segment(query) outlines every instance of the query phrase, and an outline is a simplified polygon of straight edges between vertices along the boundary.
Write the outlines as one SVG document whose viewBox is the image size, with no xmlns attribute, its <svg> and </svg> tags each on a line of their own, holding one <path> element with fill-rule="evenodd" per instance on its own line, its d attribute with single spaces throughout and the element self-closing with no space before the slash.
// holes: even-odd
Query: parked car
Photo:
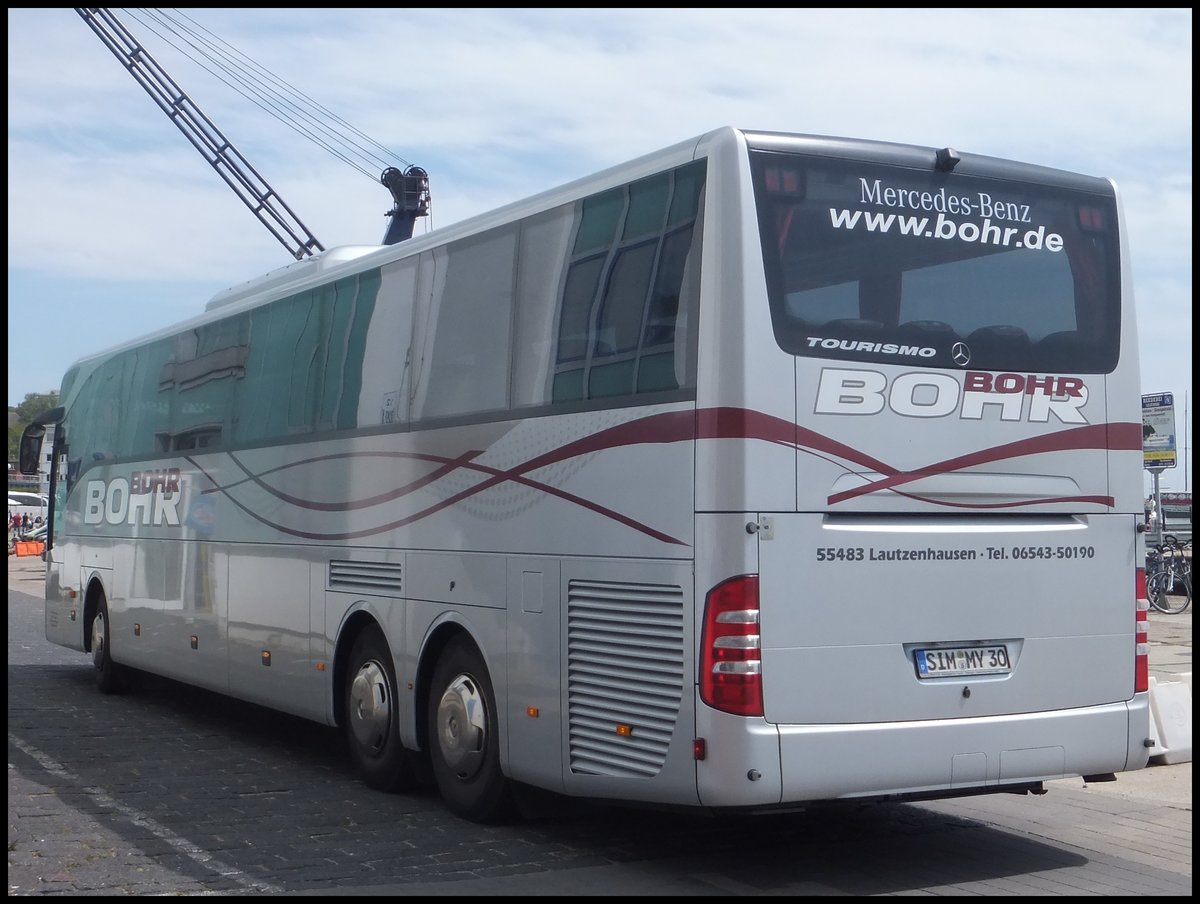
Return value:
<svg viewBox="0 0 1200 904">
<path fill-rule="evenodd" d="M 48 522 L 44 522 L 26 531 L 20 533 L 19 539 L 31 541 L 45 540 L 48 526 Z"/>
</svg>

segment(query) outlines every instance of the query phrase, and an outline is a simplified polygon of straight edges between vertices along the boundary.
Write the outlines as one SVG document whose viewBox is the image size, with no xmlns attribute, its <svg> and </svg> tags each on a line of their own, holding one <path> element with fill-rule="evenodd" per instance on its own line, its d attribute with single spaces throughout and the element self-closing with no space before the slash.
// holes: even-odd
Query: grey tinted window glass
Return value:
<svg viewBox="0 0 1200 904">
<path fill-rule="evenodd" d="M 350 308 L 344 336 L 345 352 L 340 358 L 341 370 L 340 387 L 335 380 L 330 390 L 339 394 L 336 409 L 336 429 L 350 429 L 359 425 L 358 412 L 362 402 L 361 396 L 364 388 L 363 374 L 369 330 L 381 285 L 381 271 L 373 270 L 358 277 L 350 286 L 351 290 L 342 302 Z"/>
<path fill-rule="evenodd" d="M 960 367 L 965 359 L 972 368 L 1050 372 L 1107 372 L 1115 366 L 1119 347 L 1120 311 L 1119 249 L 1115 203 L 1111 195 L 1052 186 L 1044 177 L 1024 182 L 765 152 L 752 152 L 752 169 L 775 336 L 783 348 L 798 355 L 856 360 L 912 360 L 933 367 Z M 957 343 L 964 343 L 970 358 L 952 355 Z"/>
<path fill-rule="evenodd" d="M 694 380 L 688 354 L 683 354 L 679 342 L 681 335 L 686 348 L 694 339 L 699 243 L 694 225 L 699 215 L 705 163 L 698 162 L 602 194 L 603 205 L 587 199 L 580 206 L 582 220 L 601 207 L 624 225 L 620 241 L 613 240 L 606 249 L 576 241 L 589 248 L 589 255 L 574 254 L 563 293 L 553 395 L 556 401 L 609 397 L 677 388 Z M 621 200 L 624 209 L 615 212 L 609 205 L 614 198 Z"/>
<path fill-rule="evenodd" d="M 362 363 L 354 378 L 359 384 L 355 421 L 359 427 L 403 424 L 409 420 L 409 394 L 406 382 L 411 375 L 411 359 L 409 353 L 414 322 L 420 255 L 398 260 L 372 272 L 369 292 L 374 301 L 371 306 L 369 320 L 356 311 L 351 342 L 362 349 Z M 350 417 L 343 404 L 341 418 Z"/>
<path fill-rule="evenodd" d="M 328 340 L 324 345 L 319 378 L 320 382 L 317 409 L 316 425 L 318 429 L 331 429 L 335 426 L 338 406 L 341 400 L 342 383 L 347 365 L 346 356 L 346 339 L 353 316 L 355 288 L 353 281 L 345 280 L 335 284 L 324 292 L 324 303 L 328 325 Z"/>
<path fill-rule="evenodd" d="M 643 346 L 648 347 L 673 342 L 680 305 L 680 296 L 692 238 L 692 226 L 677 231 L 664 240 L 645 326 Z"/>
<path fill-rule="evenodd" d="M 635 388 L 634 379 L 636 362 L 632 359 L 609 363 L 594 363 L 589 372 L 588 398 L 598 398 L 632 394 Z"/>
<path fill-rule="evenodd" d="M 575 369 L 556 373 L 553 383 L 552 402 L 564 402 L 577 401 L 583 398 L 583 369 Z"/>
<path fill-rule="evenodd" d="M 299 330 L 289 362 L 289 382 L 287 398 L 287 428 L 289 433 L 297 433 L 311 430 L 316 417 L 317 386 L 320 375 L 321 331 L 322 308 L 318 291 L 306 293 L 294 302 L 296 324 Z"/>
<path fill-rule="evenodd" d="M 293 387 L 302 396 L 306 389 L 306 364 L 315 352 L 312 343 L 315 331 L 308 326 L 314 314 L 312 293 L 304 293 L 250 311 L 250 351 L 246 366 L 246 379 L 237 388 L 236 404 L 239 414 L 233 427 L 233 441 L 239 444 L 288 436 L 296 423 L 289 414 L 302 405 L 292 403 Z"/>
<path fill-rule="evenodd" d="M 70 444 L 68 466 L 68 475 L 72 482 L 85 472 L 93 463 L 93 452 L 97 452 L 102 460 L 106 442 L 106 429 L 114 414 L 100 401 L 106 383 L 103 366 L 90 369 L 85 367 L 71 371 L 63 381 L 64 390 L 73 390 L 78 384 L 78 391 L 64 392 L 64 400 L 68 402 L 68 417 L 69 429 L 67 440 Z"/>
<path fill-rule="evenodd" d="M 96 461 L 282 438 L 299 430 L 355 427 L 364 345 L 379 281 L 379 271 L 370 271 L 306 293 L 196 326 L 170 337 L 117 353 L 83 379 L 78 395 L 71 393 L 70 429 L 78 451 Z M 82 461 L 73 461 L 69 470 L 74 478 Z M 75 384 L 80 371 L 72 372 L 69 385 Z"/>
<path fill-rule="evenodd" d="M 219 404 L 232 407 L 232 417 L 223 440 L 237 445 L 276 439 L 315 430 L 350 429 L 357 425 L 357 411 L 366 336 L 380 282 L 379 271 L 370 271 L 276 301 L 247 312 L 237 335 L 246 344 L 237 347 L 241 370 L 232 386 L 232 399 L 223 396 Z M 177 433 L 197 425 L 177 424 L 171 429 Z M 211 433 L 203 441 L 215 444 Z"/>
<path fill-rule="evenodd" d="M 704 185 L 705 169 L 703 164 L 698 163 L 677 170 L 674 175 L 674 190 L 671 200 L 668 228 L 694 221 L 699 213 L 699 201 Z"/>
<path fill-rule="evenodd" d="M 1065 255 L 1028 255 L 1021 267 L 1015 267 L 1002 256 L 975 257 L 906 271 L 903 277 L 899 321 L 941 321 L 947 323 L 963 336 L 990 325 L 1009 323 L 1021 324 L 1031 340 L 1038 341 L 1053 333 L 1078 328 L 1070 263 Z M 972 304 L 963 305 L 960 294 L 964 286 L 972 287 Z"/>
<path fill-rule="evenodd" d="M 600 356 L 636 350 L 642 329 L 642 321 L 657 248 L 657 242 L 623 250 L 616 257 L 601 309 L 595 337 L 594 354 Z"/>
<path fill-rule="evenodd" d="M 784 299 L 785 309 L 789 317 L 815 325 L 823 325 L 833 320 L 856 318 L 859 311 L 859 286 L 857 282 L 847 282 L 807 289 L 803 289 L 787 294 Z"/>
<path fill-rule="evenodd" d="M 508 226 L 449 245 L 443 255 L 435 257 L 435 266 L 443 267 L 444 277 L 432 295 L 426 329 L 429 334 L 420 344 L 432 343 L 432 355 L 425 368 L 427 386 L 416 385 L 414 419 L 440 417 L 506 409 L 508 402 L 508 378 L 517 228 Z"/>
<path fill-rule="evenodd" d="M 622 236 L 627 240 L 636 239 L 652 234 L 657 234 L 662 231 L 670 189 L 669 174 L 664 174 L 634 183 L 630 187 L 629 208 Z"/>
<path fill-rule="evenodd" d="M 519 250 L 516 328 L 512 377 L 514 406 L 542 405 L 551 401 L 556 360 L 560 350 L 557 338 L 560 298 L 566 308 L 565 296 L 574 296 L 574 290 L 563 291 L 576 215 L 575 205 L 565 205 L 527 220 L 522 224 Z M 574 353 L 582 358 L 585 348 L 581 339 Z M 587 309 L 584 305 L 582 314 L 586 318 Z M 593 274 L 592 285 L 594 294 L 595 278 Z"/>
<path fill-rule="evenodd" d="M 582 201 L 582 214 L 573 253 L 578 254 L 606 248 L 611 244 L 617 232 L 617 227 L 625 207 L 624 191 L 615 189 Z"/>
<path fill-rule="evenodd" d="M 130 352 L 126 370 L 128 381 L 127 399 L 128 417 L 125 441 L 120 454 L 134 456 L 150 454 L 156 449 L 156 437 L 165 428 L 170 416 L 169 400 L 160 387 L 160 375 L 164 365 L 170 356 L 170 340 L 159 340 Z"/>
<path fill-rule="evenodd" d="M 604 261 L 604 257 L 595 257 L 571 264 L 562 295 L 562 300 L 557 361 L 562 362 L 581 360 L 586 356 L 591 311 Z"/>
</svg>

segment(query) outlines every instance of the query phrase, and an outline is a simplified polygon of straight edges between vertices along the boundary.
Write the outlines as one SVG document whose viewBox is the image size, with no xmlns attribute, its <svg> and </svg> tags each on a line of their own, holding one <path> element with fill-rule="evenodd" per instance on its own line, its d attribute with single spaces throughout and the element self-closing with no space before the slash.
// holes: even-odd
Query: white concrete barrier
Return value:
<svg viewBox="0 0 1200 904">
<path fill-rule="evenodd" d="M 1191 672 L 1180 675 L 1181 681 L 1162 682 L 1151 676 L 1150 681 L 1150 706 L 1155 743 L 1150 752 L 1150 763 L 1158 765 L 1192 762 L 1192 717 Z"/>
</svg>

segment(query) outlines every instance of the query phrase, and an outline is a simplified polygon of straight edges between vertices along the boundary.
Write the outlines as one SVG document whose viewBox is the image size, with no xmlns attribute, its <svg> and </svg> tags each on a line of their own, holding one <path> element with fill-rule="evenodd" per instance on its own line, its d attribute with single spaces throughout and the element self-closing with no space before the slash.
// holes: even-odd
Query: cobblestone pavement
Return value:
<svg viewBox="0 0 1200 904">
<path fill-rule="evenodd" d="M 389 796 L 367 789 L 354 774 L 335 731 L 161 679 L 146 679 L 132 695 L 98 695 L 86 656 L 48 644 L 42 636 L 40 582 L 9 562 L 9 895 L 839 895 L 969 894 L 1191 895 L 1191 763 L 1151 767 L 1108 784 L 1084 785 L 1079 779 L 1054 782 L 1043 796 L 994 795 L 928 803 L 843 806 L 787 815 L 742 818 L 652 813 L 555 801 L 534 816 L 507 826 L 483 827 L 451 817 L 433 792 Z M 1152 634 L 1183 634 L 1182 616 L 1152 618 Z M 1181 635 L 1155 649 L 1183 660 Z M 1190 671 L 1190 614 L 1186 664 Z"/>
</svg>

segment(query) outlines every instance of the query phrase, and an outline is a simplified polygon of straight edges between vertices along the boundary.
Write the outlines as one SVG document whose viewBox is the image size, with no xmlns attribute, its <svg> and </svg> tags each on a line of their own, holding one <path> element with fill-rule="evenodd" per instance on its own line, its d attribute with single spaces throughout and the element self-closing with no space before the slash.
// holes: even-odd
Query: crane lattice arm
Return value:
<svg viewBox="0 0 1200 904">
<path fill-rule="evenodd" d="M 297 260 L 324 250 L 322 245 L 242 155 L 141 45 L 108 8 L 74 8 L 123 65 L 245 204 Z"/>
</svg>

